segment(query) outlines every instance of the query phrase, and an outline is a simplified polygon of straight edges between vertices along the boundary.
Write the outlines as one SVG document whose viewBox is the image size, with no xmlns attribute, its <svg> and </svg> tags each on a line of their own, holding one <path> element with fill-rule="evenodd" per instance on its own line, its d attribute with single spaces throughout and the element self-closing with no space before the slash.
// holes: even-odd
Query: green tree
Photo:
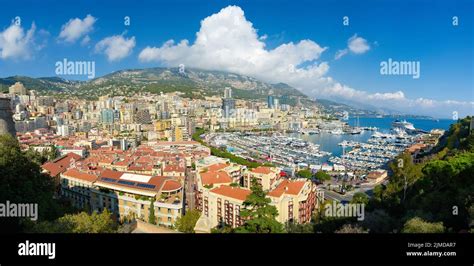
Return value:
<svg viewBox="0 0 474 266">
<path fill-rule="evenodd" d="M 55 145 L 50 145 L 51 149 L 45 153 L 46 156 L 48 160 L 53 160 L 57 157 L 58 153 L 58 150 Z"/>
<path fill-rule="evenodd" d="M 36 224 L 31 230 L 31 232 L 36 233 L 113 233 L 117 232 L 118 225 L 112 218 L 111 213 L 106 209 L 101 213 L 94 212 L 90 214 L 83 212 L 76 214 L 67 214 L 52 222 L 46 221 Z"/>
<path fill-rule="evenodd" d="M 367 194 L 362 192 L 358 192 L 354 194 L 352 199 L 351 202 L 351 203 L 356 204 L 363 204 L 367 205 L 369 201 L 369 198 Z"/>
<path fill-rule="evenodd" d="M 312 217 L 313 228 L 314 232 L 319 233 L 333 233 L 344 225 L 346 224 L 355 222 L 355 217 L 346 217 L 326 216 L 326 209 L 332 205 L 332 200 L 327 200 L 322 203 L 317 211 Z"/>
<path fill-rule="evenodd" d="M 194 228 L 201 215 L 201 212 L 197 210 L 191 210 L 186 212 L 183 216 L 178 218 L 176 222 L 176 226 L 178 230 L 178 231 L 186 233 L 194 233 Z"/>
<path fill-rule="evenodd" d="M 311 223 L 300 224 L 293 222 L 288 222 L 286 223 L 285 224 L 285 229 L 287 233 L 314 233 L 313 226 Z"/>
<path fill-rule="evenodd" d="M 442 233 L 446 230 L 445 229 L 442 222 L 432 223 L 426 221 L 418 217 L 414 217 L 406 222 L 402 230 L 402 233 Z"/>
<path fill-rule="evenodd" d="M 149 223 L 154 224 L 156 224 L 156 220 L 154 208 L 154 200 L 153 198 L 150 202 L 149 213 Z"/>
<path fill-rule="evenodd" d="M 350 224 L 345 224 L 339 229 L 334 232 L 336 233 L 353 234 L 368 233 L 368 230 L 358 225 Z"/>
<path fill-rule="evenodd" d="M 323 171 L 319 171 L 315 174 L 315 178 L 319 180 L 321 182 L 327 181 L 331 180 L 331 176 L 325 172 Z"/>
<path fill-rule="evenodd" d="M 27 156 L 26 153 L 21 151 L 18 141 L 10 135 L 0 135 L 0 202 L 23 203 L 33 203 L 38 204 L 38 220 L 52 220 L 64 214 L 64 210 L 59 202 L 53 199 L 55 189 L 54 182 L 48 175 L 42 174 L 38 163 Z M 24 230 L 26 223 L 31 220 L 24 218 L 10 218 L 6 219 L 0 219 L 0 232 L 16 232 Z"/>
<path fill-rule="evenodd" d="M 265 191 L 263 191 L 262 186 L 258 183 L 256 179 L 252 179 L 251 184 L 251 192 L 243 203 L 243 208 L 240 213 L 241 217 L 245 220 L 243 225 L 234 230 L 241 233 L 281 233 L 285 231 L 283 225 L 276 220 L 278 212 L 275 206 L 270 205 L 271 201 L 266 195 Z"/>
<path fill-rule="evenodd" d="M 221 223 L 221 224 L 211 229 L 211 233 L 235 233 L 235 229 L 230 226 L 223 223 Z"/>
<path fill-rule="evenodd" d="M 312 178 L 312 174 L 310 170 L 308 169 L 304 169 L 297 172 L 298 177 L 299 176 L 307 179 L 311 179 Z"/>
<path fill-rule="evenodd" d="M 369 229 L 369 233 L 390 233 L 394 232 L 398 228 L 398 224 L 396 220 L 391 216 L 383 209 L 377 209 L 373 211 L 365 213 L 364 221 L 363 219 L 362 224 L 363 227 Z"/>
</svg>

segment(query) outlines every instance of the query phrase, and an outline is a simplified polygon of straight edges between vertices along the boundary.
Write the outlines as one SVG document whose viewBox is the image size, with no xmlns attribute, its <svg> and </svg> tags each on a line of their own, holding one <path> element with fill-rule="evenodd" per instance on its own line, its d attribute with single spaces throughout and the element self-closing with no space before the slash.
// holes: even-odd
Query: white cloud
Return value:
<svg viewBox="0 0 474 266">
<path fill-rule="evenodd" d="M 97 19 L 89 14 L 83 19 L 77 18 L 71 19 L 66 23 L 62 26 L 61 31 L 58 38 L 67 42 L 72 43 L 83 37 L 88 38 L 87 34 L 93 30 L 93 26 Z"/>
<path fill-rule="evenodd" d="M 342 49 L 344 50 L 340 50 L 336 52 L 335 56 L 335 60 L 338 60 L 339 59 L 348 53 L 348 49 Z"/>
<path fill-rule="evenodd" d="M 448 113 L 447 109 L 456 107 L 460 115 L 464 111 L 472 113 L 473 104 L 465 102 L 459 104 L 435 101 L 431 102 L 408 99 L 402 91 L 383 93 L 372 93 L 354 89 L 338 82 L 327 76 L 329 69 L 329 63 L 317 61 L 327 48 L 322 46 L 311 40 L 303 40 L 295 43 L 291 42 L 283 44 L 273 49 L 266 49 L 264 39 L 264 35 L 259 37 L 255 28 L 245 17 L 241 8 L 236 6 L 229 6 L 216 13 L 202 20 L 200 29 L 196 34 L 196 41 L 191 45 L 187 39 L 177 42 L 170 40 L 159 47 L 148 46 L 141 51 L 138 57 L 141 62 L 159 62 L 167 66 L 176 66 L 183 64 L 188 67 L 193 67 L 211 70 L 222 70 L 252 76 L 271 83 L 284 82 L 301 90 L 312 97 L 333 98 L 341 98 L 374 106 L 395 109 L 409 113 L 419 113 L 436 115 Z M 339 58 L 349 52 L 357 54 L 367 52 L 370 48 L 365 39 L 354 35 L 348 41 L 348 48 L 338 51 Z"/>
<path fill-rule="evenodd" d="M 404 93 L 401 91 L 396 91 L 398 92 L 390 93 L 376 93 L 368 95 L 369 100 L 370 99 L 379 100 L 397 100 L 404 99 L 405 97 Z"/>
<path fill-rule="evenodd" d="M 40 47 L 35 47 L 34 40 L 34 35 L 36 28 L 35 24 L 33 22 L 30 29 L 26 31 L 19 25 L 13 24 L 0 33 L 0 59 L 30 59 L 32 55 L 33 50 L 42 48 Z"/>
<path fill-rule="evenodd" d="M 102 40 L 96 44 L 95 49 L 96 53 L 105 53 L 109 61 L 117 61 L 122 59 L 126 57 L 130 54 L 136 43 L 135 41 L 135 37 L 128 38 L 124 38 L 123 35 L 116 35 L 107 37 Z"/>
<path fill-rule="evenodd" d="M 139 59 L 143 62 L 162 62 L 170 66 L 176 66 L 182 63 L 188 66 L 193 66 L 205 69 L 221 69 L 242 74 L 246 74 L 267 80 L 277 75 L 287 79 L 296 79 L 306 77 L 320 77 L 325 74 L 328 68 L 326 63 L 312 63 L 311 61 L 318 59 L 325 48 L 310 40 L 303 40 L 297 43 L 289 43 L 281 45 L 272 50 L 265 49 L 265 43 L 260 40 L 251 22 L 247 21 L 241 8 L 234 6 L 229 6 L 218 13 L 208 17 L 201 21 L 201 29 L 196 35 L 196 41 L 191 46 L 187 40 L 183 40 L 177 43 L 170 39 L 160 47 L 147 47 L 140 52 Z M 308 63 L 305 68 L 296 68 L 303 63 Z M 290 66 L 295 66 L 295 72 L 289 71 Z"/>
<path fill-rule="evenodd" d="M 361 37 L 357 37 L 356 33 L 355 35 L 350 38 L 348 42 L 348 47 L 350 51 L 356 54 L 362 54 L 370 50 L 370 46 L 369 45 L 365 39 Z"/>
<path fill-rule="evenodd" d="M 370 46 L 364 38 L 360 37 L 358 37 L 356 33 L 355 35 L 350 38 L 349 39 L 347 48 L 337 51 L 335 55 L 335 60 L 337 60 L 341 58 L 350 52 L 356 54 L 362 54 L 370 50 Z"/>
<path fill-rule="evenodd" d="M 85 45 L 89 44 L 90 40 L 91 40 L 89 36 L 88 35 L 84 37 L 81 42 L 81 46 L 85 46 Z"/>
</svg>

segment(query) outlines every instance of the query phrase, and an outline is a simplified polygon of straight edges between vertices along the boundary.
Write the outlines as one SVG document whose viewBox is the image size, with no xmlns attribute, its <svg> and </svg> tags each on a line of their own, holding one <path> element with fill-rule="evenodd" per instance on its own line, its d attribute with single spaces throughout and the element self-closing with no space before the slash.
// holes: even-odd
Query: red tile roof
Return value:
<svg viewBox="0 0 474 266">
<path fill-rule="evenodd" d="M 87 173 L 82 172 L 77 169 L 70 169 L 63 173 L 64 177 L 65 176 L 83 180 L 91 182 L 95 182 L 96 181 L 98 177 L 95 175 Z"/>
<path fill-rule="evenodd" d="M 140 184 L 138 183 L 155 185 L 155 188 L 139 187 L 132 185 L 122 184 L 116 183 L 112 183 L 113 185 L 118 186 L 126 187 L 143 190 L 161 191 L 159 190 L 168 191 L 173 191 L 178 189 L 182 187 L 180 183 L 168 177 L 160 176 L 152 176 L 149 181 L 145 183 L 143 182 L 131 181 Z M 115 179 L 119 179 L 125 173 L 123 172 L 106 169 L 100 174 L 100 178 L 105 177 Z"/>
<path fill-rule="evenodd" d="M 297 195 L 300 193 L 306 182 L 307 181 L 295 181 L 283 180 L 277 187 L 269 192 L 268 195 L 269 196 L 275 197 L 279 197 L 283 194 Z"/>
<path fill-rule="evenodd" d="M 177 165 L 167 165 L 165 166 L 163 171 L 166 172 L 185 172 L 185 168 L 183 167 L 181 167 Z"/>
<path fill-rule="evenodd" d="M 209 166 L 208 169 L 210 171 L 216 171 L 221 170 L 225 168 L 230 165 L 223 163 L 217 163 L 219 164 L 214 164 Z"/>
<path fill-rule="evenodd" d="M 212 171 L 214 172 L 209 172 L 201 173 L 201 180 L 203 185 L 218 184 L 226 183 L 230 183 L 232 182 L 232 178 L 228 175 L 228 173 L 224 171 L 220 171 L 216 172 Z"/>
<path fill-rule="evenodd" d="M 241 188 L 237 187 L 233 187 L 225 185 L 222 185 L 222 186 L 212 189 L 210 192 L 220 195 L 236 199 L 241 201 L 245 201 L 248 195 L 252 192 L 248 189 Z"/>
<path fill-rule="evenodd" d="M 48 171 L 51 176 L 56 176 L 61 173 L 65 171 L 69 168 L 73 161 L 81 160 L 81 156 L 78 155 L 74 153 L 68 153 L 68 154 L 59 158 L 58 158 L 51 162 L 48 162 L 42 165 L 42 168 L 47 171 Z"/>
<path fill-rule="evenodd" d="M 166 192 L 170 191 L 174 191 L 180 189 L 182 187 L 180 183 L 179 182 L 174 180 L 169 179 L 167 180 L 166 180 L 164 184 L 161 189 L 161 190 Z"/>
<path fill-rule="evenodd" d="M 261 174 L 268 174 L 272 173 L 272 168 L 264 166 L 259 166 L 259 167 L 252 169 L 251 172 Z"/>
<path fill-rule="evenodd" d="M 105 177 L 109 178 L 118 179 L 123 175 L 123 172 L 115 171 L 109 169 L 105 169 L 105 170 L 101 172 L 100 177 Z"/>
</svg>

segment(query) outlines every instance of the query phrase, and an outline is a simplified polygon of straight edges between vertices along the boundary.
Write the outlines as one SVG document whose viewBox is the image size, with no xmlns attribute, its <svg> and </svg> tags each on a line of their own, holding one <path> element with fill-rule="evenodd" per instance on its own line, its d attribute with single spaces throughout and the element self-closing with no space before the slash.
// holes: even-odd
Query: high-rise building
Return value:
<svg viewBox="0 0 474 266">
<path fill-rule="evenodd" d="M 272 95 L 268 95 L 267 100 L 267 107 L 269 108 L 273 108 L 274 104 L 274 96 Z"/>
<path fill-rule="evenodd" d="M 223 117 L 227 118 L 230 117 L 232 111 L 235 110 L 235 99 L 229 98 L 224 98 L 223 100 L 222 98 L 222 103 Z"/>
<path fill-rule="evenodd" d="M 114 110 L 112 109 L 102 109 L 101 112 L 101 122 L 105 124 L 113 124 L 114 120 Z"/>
<path fill-rule="evenodd" d="M 224 90 L 224 98 L 232 98 L 232 89 L 230 87 L 226 87 Z"/>
<path fill-rule="evenodd" d="M 9 94 L 23 95 L 27 95 L 27 90 L 21 82 L 16 82 L 15 84 L 9 87 Z"/>
<path fill-rule="evenodd" d="M 273 108 L 275 109 L 279 109 L 280 105 L 279 104 L 279 99 L 275 98 L 274 101 Z"/>
<path fill-rule="evenodd" d="M 64 136 L 62 137 L 66 137 L 70 135 L 71 135 L 72 131 L 71 133 L 71 127 L 68 125 L 62 125 L 57 127 L 57 135 Z"/>
<path fill-rule="evenodd" d="M 151 124 L 151 117 L 148 109 L 141 109 L 143 110 L 138 110 L 135 115 L 135 119 L 136 123 L 143 124 Z"/>
</svg>

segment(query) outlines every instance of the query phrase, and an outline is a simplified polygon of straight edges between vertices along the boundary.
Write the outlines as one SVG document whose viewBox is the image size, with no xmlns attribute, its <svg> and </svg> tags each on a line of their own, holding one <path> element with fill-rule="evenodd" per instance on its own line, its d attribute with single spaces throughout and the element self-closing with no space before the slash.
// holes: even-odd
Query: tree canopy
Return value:
<svg viewBox="0 0 474 266">
<path fill-rule="evenodd" d="M 308 169 L 304 169 L 297 172 L 298 177 L 299 176 L 307 179 L 311 179 L 312 178 L 312 174 L 310 170 Z"/>
<path fill-rule="evenodd" d="M 176 226 L 178 230 L 178 231 L 186 233 L 194 233 L 194 228 L 201 215 L 200 211 L 196 210 L 191 210 L 189 211 L 188 211 L 181 217 L 176 221 Z"/>
<path fill-rule="evenodd" d="M 244 224 L 235 230 L 236 232 L 245 233 L 280 233 L 284 232 L 284 228 L 282 224 L 277 221 L 278 212 L 275 206 L 270 205 L 271 201 L 266 195 L 265 191 L 263 191 L 262 186 L 254 178 L 251 182 L 251 192 L 243 203 L 244 208 L 240 211 L 240 215 L 244 220 Z"/>
<path fill-rule="evenodd" d="M 445 229 L 442 222 L 432 223 L 425 221 L 422 219 L 418 217 L 414 217 L 406 222 L 402 230 L 403 233 L 442 233 L 446 230 Z"/>
<path fill-rule="evenodd" d="M 94 212 L 90 214 L 83 212 L 76 214 L 67 214 L 52 222 L 46 221 L 39 223 L 33 227 L 32 232 L 39 233 L 113 233 L 117 232 L 118 227 L 116 222 L 112 218 L 111 213 L 106 209 L 101 213 Z"/>
<path fill-rule="evenodd" d="M 0 202 L 23 203 L 27 203 L 38 204 L 38 219 L 41 220 L 55 219 L 64 213 L 59 203 L 53 199 L 55 188 L 54 181 L 48 176 L 41 173 L 41 170 L 37 162 L 27 156 L 26 153 L 21 151 L 18 141 L 9 135 L 0 135 Z M 0 231 L 13 232 L 23 230 L 22 220 L 14 218 L 0 219 Z"/>
<path fill-rule="evenodd" d="M 321 182 L 322 182 L 326 181 L 331 180 L 331 176 L 325 172 L 323 171 L 319 171 L 315 174 L 315 178 L 319 180 Z"/>
</svg>

